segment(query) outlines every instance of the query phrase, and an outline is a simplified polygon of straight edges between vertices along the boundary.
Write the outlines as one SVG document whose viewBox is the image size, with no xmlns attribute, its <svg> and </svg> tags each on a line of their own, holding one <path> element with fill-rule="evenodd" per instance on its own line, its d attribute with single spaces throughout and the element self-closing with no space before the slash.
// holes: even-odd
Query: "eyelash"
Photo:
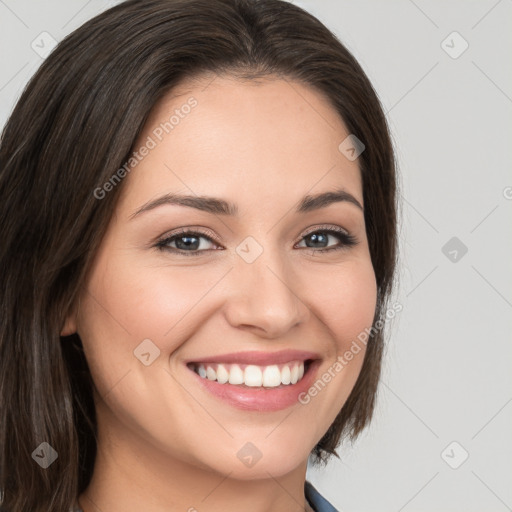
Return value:
<svg viewBox="0 0 512 512">
<path fill-rule="evenodd" d="M 186 251 L 179 249 L 167 246 L 177 239 L 186 235 L 196 237 L 205 238 L 215 244 L 219 244 L 214 238 L 201 231 L 196 231 L 185 228 L 178 232 L 159 240 L 155 245 L 156 249 L 186 256 L 197 256 L 204 252 L 215 250 L 217 249 Z M 334 226 L 330 226 L 327 228 L 320 227 L 308 232 L 302 236 L 300 242 L 309 235 L 320 233 L 334 235 L 338 237 L 342 242 L 338 245 L 317 249 L 309 247 L 302 248 L 315 253 L 319 252 L 323 253 L 331 251 L 345 249 L 357 245 L 358 241 L 354 236 L 348 233 L 344 229 Z"/>
</svg>

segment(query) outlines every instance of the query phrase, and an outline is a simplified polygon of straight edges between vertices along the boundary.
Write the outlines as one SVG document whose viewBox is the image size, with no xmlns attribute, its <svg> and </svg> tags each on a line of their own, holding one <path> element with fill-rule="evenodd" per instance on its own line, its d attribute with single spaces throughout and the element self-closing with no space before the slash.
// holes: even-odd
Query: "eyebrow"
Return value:
<svg viewBox="0 0 512 512">
<path fill-rule="evenodd" d="M 197 209 L 215 215 L 238 216 L 239 212 L 238 206 L 223 199 L 206 196 L 194 196 L 169 193 L 148 202 L 143 205 L 130 216 L 130 219 L 138 216 L 143 213 L 154 209 L 163 205 L 178 205 Z M 339 202 L 346 202 L 354 205 L 364 212 L 363 206 L 350 192 L 340 189 L 313 195 L 306 195 L 300 201 L 296 209 L 297 213 L 305 213 L 317 210 Z"/>
</svg>

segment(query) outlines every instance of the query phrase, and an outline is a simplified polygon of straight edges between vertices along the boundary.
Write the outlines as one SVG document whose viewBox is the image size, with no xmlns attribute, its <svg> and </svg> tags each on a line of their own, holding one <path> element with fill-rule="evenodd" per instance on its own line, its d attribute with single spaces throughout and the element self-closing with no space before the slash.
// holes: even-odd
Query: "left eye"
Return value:
<svg viewBox="0 0 512 512">
<path fill-rule="evenodd" d="M 330 228 L 332 229 L 327 229 L 317 230 L 309 233 L 303 237 L 304 242 L 309 239 L 313 245 L 307 245 L 306 247 L 311 249 L 318 248 L 317 252 L 322 252 L 341 249 L 353 246 L 357 244 L 356 238 L 348 233 L 344 230 Z M 329 237 L 336 238 L 341 242 L 336 245 L 328 247 L 321 246 L 319 249 L 317 244 L 321 245 L 329 241 Z"/>
</svg>

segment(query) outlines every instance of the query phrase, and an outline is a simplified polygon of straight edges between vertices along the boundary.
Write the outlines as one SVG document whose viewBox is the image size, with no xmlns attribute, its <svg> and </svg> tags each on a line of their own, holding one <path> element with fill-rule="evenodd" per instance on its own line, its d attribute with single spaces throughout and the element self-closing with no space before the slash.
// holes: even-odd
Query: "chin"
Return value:
<svg viewBox="0 0 512 512">
<path fill-rule="evenodd" d="M 284 476 L 295 470 L 301 465 L 306 464 L 310 452 L 294 450 L 291 452 L 284 449 L 282 444 L 269 442 L 263 443 L 245 441 L 237 444 L 236 448 L 232 449 L 228 448 L 214 452 L 210 452 L 207 458 L 201 457 L 201 463 L 209 467 L 209 469 L 224 475 L 228 475 L 232 479 L 247 481 L 261 479 L 267 479 L 271 476 L 277 478 Z M 304 442 L 299 444 L 303 450 Z"/>
</svg>

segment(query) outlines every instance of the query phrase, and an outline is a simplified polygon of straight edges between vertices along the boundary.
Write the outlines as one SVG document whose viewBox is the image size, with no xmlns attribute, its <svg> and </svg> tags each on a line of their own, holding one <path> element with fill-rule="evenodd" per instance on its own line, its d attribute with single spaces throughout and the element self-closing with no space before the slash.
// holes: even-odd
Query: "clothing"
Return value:
<svg viewBox="0 0 512 512">
<path fill-rule="evenodd" d="M 308 502 L 315 512 L 340 512 L 322 496 L 311 483 L 306 480 L 304 488 L 305 490 L 305 496 Z M 83 512 L 81 508 L 77 506 L 69 512 Z"/>
<path fill-rule="evenodd" d="M 315 512 L 340 512 L 321 495 L 311 483 L 306 480 L 305 483 L 305 496 L 308 501 Z"/>
</svg>

